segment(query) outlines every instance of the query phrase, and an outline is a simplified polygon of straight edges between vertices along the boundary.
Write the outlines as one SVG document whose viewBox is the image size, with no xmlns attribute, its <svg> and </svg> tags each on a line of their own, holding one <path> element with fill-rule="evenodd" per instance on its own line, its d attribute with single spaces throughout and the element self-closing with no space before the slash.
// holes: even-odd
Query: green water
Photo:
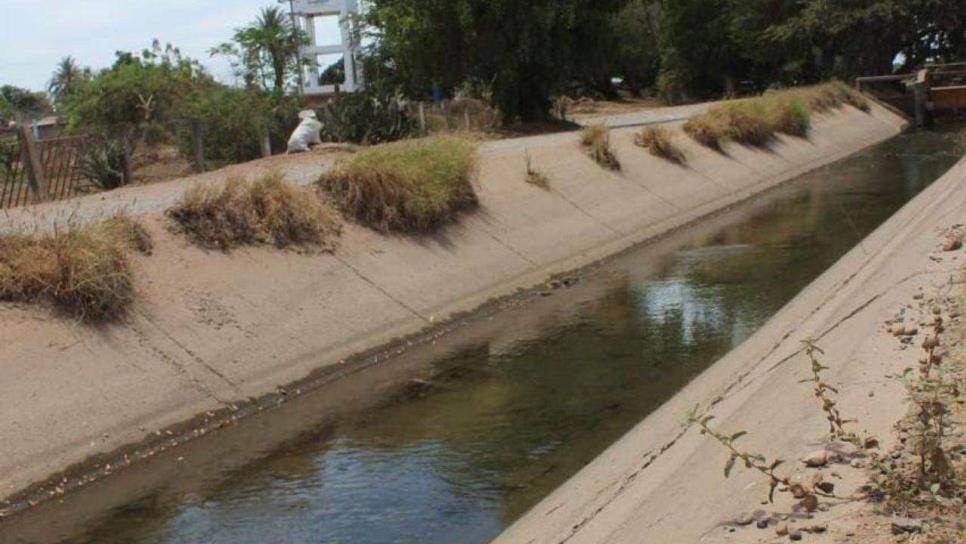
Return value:
<svg viewBox="0 0 966 544">
<path fill-rule="evenodd" d="M 495 536 L 703 370 L 750 335 L 789 300 L 886 219 L 955 163 L 954 140 L 948 132 L 920 132 L 903 135 L 851 158 L 813 172 L 762 199 L 658 243 L 638 248 L 582 273 L 578 284 L 497 314 L 403 356 L 414 374 L 432 385 L 402 395 L 384 383 L 357 387 L 387 391 L 385 398 L 356 410 L 325 389 L 220 436 L 216 435 L 135 470 L 143 473 L 97 484 L 60 504 L 49 505 L 0 529 L 0 541 L 85 543 L 448 543 L 482 543 Z"/>
</svg>

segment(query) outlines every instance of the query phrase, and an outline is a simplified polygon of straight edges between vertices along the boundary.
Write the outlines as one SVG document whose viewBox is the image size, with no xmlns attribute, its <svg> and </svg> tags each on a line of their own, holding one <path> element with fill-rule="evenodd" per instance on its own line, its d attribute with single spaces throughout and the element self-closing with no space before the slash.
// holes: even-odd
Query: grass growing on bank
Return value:
<svg viewBox="0 0 966 544">
<path fill-rule="evenodd" d="M 646 127 L 636 134 L 634 141 L 636 145 L 649 150 L 652 155 L 665 159 L 678 164 L 684 164 L 687 159 L 685 154 L 674 141 L 674 136 L 673 132 L 665 127 L 659 126 L 653 126 L 651 127 Z"/>
<path fill-rule="evenodd" d="M 610 130 L 606 125 L 601 124 L 589 126 L 583 129 L 581 133 L 581 145 L 585 148 L 592 159 L 604 168 L 617 171 L 621 170 L 621 165 L 614 152 L 610 140 Z"/>
<path fill-rule="evenodd" d="M 151 238 L 141 225 L 123 215 L 106 221 L 86 226 L 72 226 L 52 234 L 37 236 L 12 235 L 0 237 L 0 301 L 33 303 L 48 302 L 68 315 L 89 322 L 107 321 L 122 316 L 134 299 L 133 273 L 130 255 L 135 250 L 148 254 L 152 249 Z"/>
<path fill-rule="evenodd" d="M 733 101 L 714 106 L 705 113 L 691 118 L 684 126 L 685 132 L 701 145 L 720 151 L 725 141 L 729 141 L 750 146 L 766 146 L 778 133 L 798 137 L 806 137 L 811 127 L 811 114 L 850 105 L 864 111 L 869 111 L 869 103 L 860 93 L 840 82 L 835 81 L 819 85 L 770 93 L 756 98 Z"/>
<path fill-rule="evenodd" d="M 454 220 L 460 211 L 474 208 L 478 203 L 472 180 L 477 165 L 477 144 L 459 137 L 433 137 L 382 145 L 361 151 L 337 166 L 333 171 L 322 176 L 319 183 L 343 212 L 363 224 L 381 232 L 429 232 Z"/>
<path fill-rule="evenodd" d="M 312 245 L 331 250 L 331 242 L 339 233 L 338 222 L 324 206 L 315 189 L 294 186 L 286 182 L 278 173 L 265 175 L 251 184 L 239 179 L 230 179 L 221 187 L 198 186 L 186 192 L 182 198 L 168 213 L 194 242 L 207 248 L 227 251 L 241 245 L 270 244 L 280 248 Z"/>
</svg>

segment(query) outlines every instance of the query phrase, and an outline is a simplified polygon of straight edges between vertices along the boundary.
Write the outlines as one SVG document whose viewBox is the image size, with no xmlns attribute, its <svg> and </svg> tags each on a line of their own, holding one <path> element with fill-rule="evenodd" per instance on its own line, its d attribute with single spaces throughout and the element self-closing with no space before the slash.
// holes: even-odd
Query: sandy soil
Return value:
<svg viewBox="0 0 966 544">
<path fill-rule="evenodd" d="M 278 157 L 184 180 L 134 188 L 0 215 L 0 231 L 51 227 L 57 221 L 91 221 L 123 210 L 141 217 L 155 238 L 155 255 L 137 259 L 138 302 L 123 323 L 94 328 L 62 320 L 44 308 L 0 304 L 0 364 L 4 369 L 0 400 L 0 498 L 8 497 L 37 480 L 60 481 L 59 470 L 87 459 L 95 478 L 117 471 L 117 460 L 93 456 L 117 454 L 123 446 L 165 437 L 168 428 L 212 412 L 233 416 L 251 400 L 261 398 L 322 368 L 334 373 L 353 354 L 387 345 L 491 300 L 543 282 L 551 274 L 572 270 L 699 219 L 900 132 L 906 122 L 877 106 L 870 115 L 851 108 L 817 118 L 811 139 L 781 138 L 771 149 L 727 148 L 727 155 L 710 151 L 680 137 L 690 159 L 686 167 L 670 164 L 639 149 L 633 142 L 634 129 L 615 129 L 612 140 L 624 166 L 621 174 L 603 170 L 582 152 L 575 133 L 484 143 L 478 191 L 482 206 L 457 224 L 429 237 L 385 237 L 348 223 L 335 254 L 303 254 L 256 247 L 227 254 L 200 250 L 172 232 L 162 212 L 188 187 L 279 168 L 294 183 L 310 183 L 344 152 L 330 149 L 292 157 Z M 525 184 L 525 155 L 552 180 L 550 192 Z"/>
<path fill-rule="evenodd" d="M 928 331 L 922 326 L 903 344 L 890 330 L 898 316 L 912 324 L 929 318 L 930 299 L 962 288 L 964 250 L 941 251 L 944 231 L 966 221 L 966 165 L 965 160 L 864 241 L 789 304 L 747 342 L 720 361 L 524 517 L 496 541 L 500 543 L 785 542 L 790 538 L 776 533 L 776 520 L 798 530 L 821 528 L 821 533 L 801 533 L 808 542 L 929 542 L 927 535 L 918 533 L 892 534 L 893 519 L 877 514 L 883 506 L 849 499 L 868 483 L 869 473 L 855 465 L 871 465 L 875 456 L 891 455 L 899 442 L 893 427 L 907 412 L 905 388 L 893 377 L 916 365 L 921 353 L 916 347 Z M 727 451 L 692 427 L 681 426 L 685 414 L 696 405 L 716 418 L 710 425 L 724 432 L 750 431 L 739 441 L 743 449 L 788 461 L 779 472 L 810 482 L 820 472 L 846 500 L 824 500 L 815 514 L 803 513 L 788 493 L 778 493 L 774 504 L 767 503 L 768 480 L 739 465 L 727 480 L 723 474 Z M 839 389 L 838 406 L 845 417 L 858 419 L 851 429 L 879 438 L 879 447 L 867 450 L 828 442 L 828 423 L 807 382 L 811 369 L 800 342 L 813 337 L 824 350 L 825 380 Z M 840 450 L 838 458 L 820 468 L 808 468 L 800 460 L 830 449 Z M 963 321 L 953 305 L 943 309 L 952 330 L 963 330 Z M 756 519 L 774 518 L 766 528 L 757 528 Z M 930 542 L 956 542 L 956 537 L 944 536 Z"/>
</svg>

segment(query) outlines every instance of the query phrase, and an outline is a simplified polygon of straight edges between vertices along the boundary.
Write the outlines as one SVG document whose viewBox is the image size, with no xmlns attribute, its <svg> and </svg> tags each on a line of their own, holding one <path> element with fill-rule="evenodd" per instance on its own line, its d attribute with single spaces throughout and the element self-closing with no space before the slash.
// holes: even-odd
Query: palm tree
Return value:
<svg viewBox="0 0 966 544">
<path fill-rule="evenodd" d="M 303 38 L 284 11 L 277 7 L 263 8 L 255 21 L 242 28 L 236 29 L 233 39 L 235 44 L 225 43 L 210 51 L 214 55 L 226 55 L 239 59 L 238 66 L 244 68 L 243 76 L 246 81 L 251 82 L 257 79 L 262 79 L 264 88 L 271 88 L 280 93 L 284 92 L 288 77 L 292 70 L 297 70 L 298 48 Z"/>
<path fill-rule="evenodd" d="M 88 77 L 89 71 L 81 68 L 72 56 L 66 56 L 57 65 L 57 67 L 48 86 L 49 93 L 54 98 L 54 102 L 59 104 L 66 98 L 73 94 L 77 89 Z"/>
</svg>

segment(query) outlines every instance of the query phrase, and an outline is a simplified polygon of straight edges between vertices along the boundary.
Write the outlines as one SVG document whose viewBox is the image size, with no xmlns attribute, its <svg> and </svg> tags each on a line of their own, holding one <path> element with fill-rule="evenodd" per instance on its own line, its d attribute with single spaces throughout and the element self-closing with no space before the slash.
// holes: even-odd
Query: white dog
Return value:
<svg viewBox="0 0 966 544">
<path fill-rule="evenodd" d="M 303 120 L 293 132 L 288 142 L 287 149 L 288 153 L 306 152 L 314 145 L 318 145 L 322 143 L 320 135 L 323 125 L 318 119 L 314 110 L 305 110 L 299 113 L 299 118 Z"/>
</svg>

